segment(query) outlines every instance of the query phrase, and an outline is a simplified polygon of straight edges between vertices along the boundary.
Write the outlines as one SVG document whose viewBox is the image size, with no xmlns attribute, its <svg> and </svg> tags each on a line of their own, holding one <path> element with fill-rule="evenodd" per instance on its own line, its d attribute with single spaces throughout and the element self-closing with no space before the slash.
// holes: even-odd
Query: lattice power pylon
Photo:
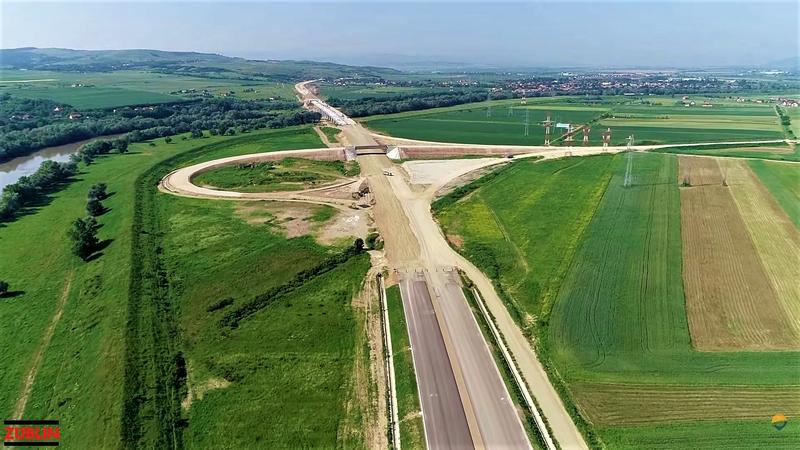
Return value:
<svg viewBox="0 0 800 450">
<path fill-rule="evenodd" d="M 602 133 L 603 145 L 604 148 L 608 147 L 610 143 L 612 132 L 610 128 L 607 129 L 607 130 Z"/>
<path fill-rule="evenodd" d="M 551 137 L 551 130 L 553 126 L 553 122 L 551 119 L 550 113 L 547 113 L 547 118 L 545 121 L 541 122 L 544 127 L 545 131 L 544 143 L 545 147 L 550 145 Z M 527 109 L 526 112 L 527 114 Z M 526 121 L 527 123 L 527 118 Z"/>
</svg>

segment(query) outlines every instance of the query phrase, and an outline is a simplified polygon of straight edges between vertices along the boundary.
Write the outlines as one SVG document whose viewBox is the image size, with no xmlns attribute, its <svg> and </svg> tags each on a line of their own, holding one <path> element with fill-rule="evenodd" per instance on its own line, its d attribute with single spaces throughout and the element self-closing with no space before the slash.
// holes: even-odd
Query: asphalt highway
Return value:
<svg viewBox="0 0 800 450">
<path fill-rule="evenodd" d="M 428 289 L 426 280 L 417 278 L 416 273 L 404 277 L 400 285 L 414 365 L 418 382 L 418 387 L 427 444 L 429 449 L 469 449 L 474 448 L 467 420 L 446 346 Z"/>
</svg>

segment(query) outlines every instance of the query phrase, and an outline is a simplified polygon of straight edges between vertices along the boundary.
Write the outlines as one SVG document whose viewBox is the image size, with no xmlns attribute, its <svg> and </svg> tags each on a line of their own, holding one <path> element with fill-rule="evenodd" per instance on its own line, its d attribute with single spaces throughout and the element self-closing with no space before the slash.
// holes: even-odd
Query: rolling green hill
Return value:
<svg viewBox="0 0 800 450">
<path fill-rule="evenodd" d="M 143 49 L 115 50 L 81 50 L 26 47 L 28 48 L 0 49 L 0 68 L 12 69 L 71 71 L 107 71 L 136 69 L 157 70 L 162 72 L 201 75 L 218 78 L 238 78 L 269 79 L 277 81 L 287 81 L 331 77 L 371 77 L 401 73 L 392 69 L 373 67 L 359 67 L 324 62 L 306 61 L 251 60 L 214 54 L 190 52 L 177 52 Z"/>
</svg>

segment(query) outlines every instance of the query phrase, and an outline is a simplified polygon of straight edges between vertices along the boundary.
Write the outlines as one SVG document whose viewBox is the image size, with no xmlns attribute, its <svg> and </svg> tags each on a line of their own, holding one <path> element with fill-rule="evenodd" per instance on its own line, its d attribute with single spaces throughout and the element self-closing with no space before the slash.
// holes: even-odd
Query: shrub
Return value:
<svg viewBox="0 0 800 450">
<path fill-rule="evenodd" d="M 74 221 L 69 231 L 69 235 L 72 241 L 72 250 L 74 254 L 84 260 L 87 260 L 96 249 L 99 243 L 97 236 L 98 225 L 94 217 L 88 217 L 83 219 L 79 218 Z"/>
</svg>

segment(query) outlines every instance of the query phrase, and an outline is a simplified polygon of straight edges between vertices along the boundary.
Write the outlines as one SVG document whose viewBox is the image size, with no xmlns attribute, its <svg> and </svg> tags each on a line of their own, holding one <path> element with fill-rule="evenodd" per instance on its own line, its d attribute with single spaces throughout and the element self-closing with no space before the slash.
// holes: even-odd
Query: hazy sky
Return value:
<svg viewBox="0 0 800 450">
<path fill-rule="evenodd" d="M 424 61 L 471 63 L 501 66 L 595 65 L 606 66 L 715 66 L 760 64 L 798 56 L 798 2 L 790 1 L 778 3 L 750 2 L 656 2 L 648 1 L 520 2 L 513 3 L 440 1 L 436 2 L 210 2 L 163 1 L 45 2 L 0 0 L 0 48 L 31 46 L 94 49 L 145 48 L 209 52 L 263 59 L 315 59 L 349 63 L 384 64 Z"/>
</svg>

